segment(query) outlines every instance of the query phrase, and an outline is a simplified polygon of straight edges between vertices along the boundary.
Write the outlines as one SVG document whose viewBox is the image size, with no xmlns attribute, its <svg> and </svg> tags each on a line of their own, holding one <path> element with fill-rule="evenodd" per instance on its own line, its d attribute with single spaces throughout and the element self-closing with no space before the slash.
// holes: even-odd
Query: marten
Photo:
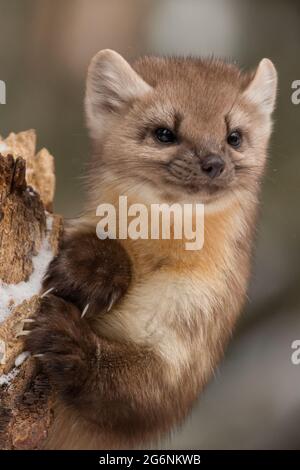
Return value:
<svg viewBox="0 0 300 470">
<path fill-rule="evenodd" d="M 51 263 L 44 280 L 40 309 L 25 340 L 27 349 L 37 358 L 57 395 L 56 416 L 46 447 L 52 449 L 115 449 L 138 448 L 156 443 L 184 420 L 219 362 L 245 300 L 250 268 L 253 241 L 257 225 L 257 212 L 261 181 L 264 171 L 276 97 L 277 73 L 270 59 L 262 59 L 255 71 L 244 72 L 234 65 L 215 58 L 205 59 L 189 57 L 142 57 L 131 65 L 115 51 L 102 50 L 93 58 L 88 71 L 85 105 L 87 124 L 92 143 L 92 159 L 87 177 L 87 201 L 84 213 L 65 233 L 58 254 Z M 203 248 L 195 251 L 185 250 L 184 240 L 114 238 L 99 239 L 96 233 L 96 207 L 103 202 L 116 205 L 120 195 L 126 195 L 130 204 L 175 203 L 202 203 L 205 207 Z"/>
</svg>

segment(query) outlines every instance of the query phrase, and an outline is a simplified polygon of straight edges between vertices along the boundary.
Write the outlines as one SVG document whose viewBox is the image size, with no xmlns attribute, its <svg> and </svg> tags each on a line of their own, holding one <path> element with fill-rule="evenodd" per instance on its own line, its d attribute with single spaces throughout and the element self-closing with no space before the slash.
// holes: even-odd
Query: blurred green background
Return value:
<svg viewBox="0 0 300 470">
<path fill-rule="evenodd" d="M 291 364 L 291 342 L 300 338 L 300 229 L 299 212 L 300 180 L 300 107 L 291 103 L 291 83 L 300 78 L 300 1 L 293 0 L 87 0 L 0 0 L 0 78 L 7 84 L 7 105 L 0 105 L 0 135 L 5 136 L 10 132 L 36 128 L 38 137 L 38 147 L 46 146 L 55 156 L 57 180 L 55 210 L 70 218 L 78 213 L 82 206 L 81 176 L 89 154 L 89 143 L 84 125 L 83 102 L 86 70 L 91 57 L 101 48 L 114 48 L 129 60 L 141 54 L 212 54 L 237 61 L 243 68 L 255 66 L 262 57 L 270 57 L 279 71 L 279 97 L 270 160 L 262 197 L 262 211 L 249 301 L 224 360 L 184 426 L 163 442 L 160 447 L 186 448 L 300 448 L 300 367 Z"/>
</svg>

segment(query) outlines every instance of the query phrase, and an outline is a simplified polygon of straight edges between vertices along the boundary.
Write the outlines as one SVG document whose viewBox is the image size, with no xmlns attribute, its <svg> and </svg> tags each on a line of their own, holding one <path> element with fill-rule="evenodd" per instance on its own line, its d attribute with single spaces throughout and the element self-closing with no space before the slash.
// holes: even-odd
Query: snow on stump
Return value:
<svg viewBox="0 0 300 470">
<path fill-rule="evenodd" d="M 52 420 L 52 397 L 49 383 L 41 371 L 36 370 L 34 361 L 23 348 L 21 331 L 25 322 L 36 314 L 39 303 L 39 295 L 42 279 L 49 263 L 57 251 L 62 229 L 62 218 L 51 213 L 55 186 L 55 179 L 53 158 L 45 148 L 35 154 L 36 140 L 35 132 L 33 130 L 16 134 L 11 133 L 5 141 L 0 138 L 0 449 L 41 449 Z"/>
</svg>

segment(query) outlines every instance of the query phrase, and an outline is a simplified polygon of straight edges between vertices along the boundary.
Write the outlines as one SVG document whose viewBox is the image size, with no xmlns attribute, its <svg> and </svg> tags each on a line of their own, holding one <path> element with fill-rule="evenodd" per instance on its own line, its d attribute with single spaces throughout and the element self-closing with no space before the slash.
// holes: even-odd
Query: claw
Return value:
<svg viewBox="0 0 300 470">
<path fill-rule="evenodd" d="M 116 294 L 112 294 L 111 297 L 109 304 L 107 308 L 107 312 L 109 312 L 112 308 L 118 298 L 118 295 Z"/>
<path fill-rule="evenodd" d="M 41 296 L 41 298 L 45 297 L 47 295 L 55 289 L 53 286 L 52 288 L 51 288 L 44 292 Z"/>
<path fill-rule="evenodd" d="M 17 338 L 20 336 L 25 336 L 29 334 L 30 332 L 29 330 L 25 330 L 24 328 L 26 324 L 31 324 L 35 322 L 36 321 L 30 318 L 26 318 L 28 319 L 24 319 L 18 324 L 17 328 L 16 337 Z"/>
<path fill-rule="evenodd" d="M 22 331 L 16 334 L 17 339 L 19 336 L 25 336 L 31 333 L 29 332 L 31 331 L 26 331 L 22 330 Z"/>
<path fill-rule="evenodd" d="M 81 317 L 82 319 L 84 317 L 89 307 L 89 304 L 87 304 L 82 312 Z"/>
<path fill-rule="evenodd" d="M 32 356 L 35 358 L 39 358 L 44 356 L 46 354 L 36 354 Z"/>
</svg>

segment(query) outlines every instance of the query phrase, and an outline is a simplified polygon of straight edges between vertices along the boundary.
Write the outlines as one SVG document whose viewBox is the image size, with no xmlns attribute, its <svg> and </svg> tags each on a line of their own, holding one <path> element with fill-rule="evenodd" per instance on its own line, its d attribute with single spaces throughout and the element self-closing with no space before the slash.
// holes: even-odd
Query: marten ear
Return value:
<svg viewBox="0 0 300 470">
<path fill-rule="evenodd" d="M 244 92 L 244 95 L 247 99 L 256 104 L 260 107 L 262 112 L 266 114 L 271 114 L 274 109 L 275 105 L 277 88 L 277 73 L 274 65 L 270 60 L 265 58 L 261 60 L 257 68 L 254 76 L 252 80 Z"/>
<path fill-rule="evenodd" d="M 119 113 L 129 104 L 136 98 L 145 94 L 151 90 L 151 86 L 147 84 L 119 54 L 111 50 L 107 49 L 98 52 L 92 60 L 88 71 L 85 104 L 87 123 L 92 136 L 99 137 L 105 122 L 111 113 Z"/>
</svg>

